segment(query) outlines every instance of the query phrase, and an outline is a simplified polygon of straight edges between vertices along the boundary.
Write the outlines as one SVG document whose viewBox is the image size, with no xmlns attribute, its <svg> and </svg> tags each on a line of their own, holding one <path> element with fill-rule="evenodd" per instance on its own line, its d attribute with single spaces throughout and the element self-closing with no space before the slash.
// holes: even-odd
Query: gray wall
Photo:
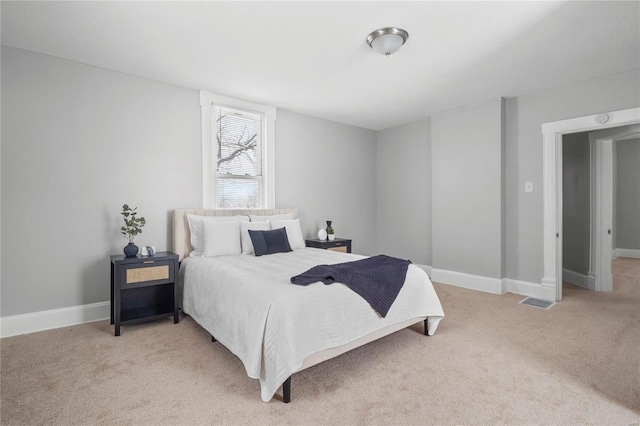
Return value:
<svg viewBox="0 0 640 426">
<path fill-rule="evenodd" d="M 431 138 L 427 120 L 379 133 L 280 110 L 276 125 L 276 197 L 277 207 L 299 207 L 306 237 L 312 237 L 327 218 L 334 220 L 338 236 L 354 238 L 354 252 L 376 254 L 378 239 L 382 250 L 442 269 L 494 277 L 504 276 L 504 239 L 506 235 L 506 277 L 539 283 L 542 273 L 542 123 L 640 106 L 640 71 L 636 70 L 508 99 L 502 112 L 498 100 L 437 114 L 431 119 Z M 2 134 L 1 177 L 2 232 L 2 316 L 108 301 L 108 254 L 119 253 L 126 242 L 118 233 L 121 205 L 126 202 L 139 207 L 149 223 L 136 242 L 170 249 L 170 213 L 173 208 L 201 206 L 200 113 L 197 91 L 2 46 Z M 402 183 L 404 176 L 423 180 L 424 196 L 413 204 L 419 211 L 411 211 L 397 234 L 377 229 L 380 223 L 387 223 L 395 210 L 385 198 L 395 195 L 390 184 L 375 185 L 388 178 Z M 393 168 L 378 164 L 395 140 L 414 149 L 422 147 L 425 163 L 432 162 L 430 198 L 427 168 L 393 175 Z M 506 121 L 506 164 L 502 166 L 501 130 Z M 413 157 L 399 151 L 389 162 L 415 161 Z M 534 181 L 534 192 L 525 194 L 522 188 L 526 180 Z M 501 216 L 506 198 L 506 233 Z M 424 147 L 413 137 L 424 132 Z M 432 209 L 431 230 L 423 229 L 429 222 L 429 205 Z M 407 239 L 406 229 L 420 230 Z"/>
<path fill-rule="evenodd" d="M 376 134 L 372 131 L 278 109 L 276 124 L 276 205 L 280 208 L 298 207 L 305 238 L 317 238 L 317 232 L 326 220 L 332 220 L 337 237 L 352 238 L 352 252 L 369 255 L 376 253 L 376 195 L 375 190 L 376 170 Z"/>
<path fill-rule="evenodd" d="M 379 252 L 402 258 L 411 259 L 415 264 L 432 265 L 431 207 L 431 125 L 430 118 L 421 121 L 391 128 L 377 132 L 377 224 L 376 228 L 378 248 Z"/>
<path fill-rule="evenodd" d="M 589 269 L 590 243 L 590 148 L 588 131 L 563 136 L 563 217 L 563 268 L 587 276 Z"/>
<path fill-rule="evenodd" d="M 94 303 L 109 300 L 109 254 L 121 253 L 127 241 L 117 232 L 122 223 L 120 213 L 123 202 L 137 207 L 148 223 L 136 240 L 139 245 L 155 245 L 158 250 L 171 248 L 169 220 L 171 208 L 201 205 L 200 117 L 198 92 L 106 70 L 2 46 L 2 156 L 1 160 L 2 236 L 2 316 Z"/>
<path fill-rule="evenodd" d="M 636 69 L 630 71 L 507 99 L 504 110 L 505 161 L 502 168 L 504 189 L 501 202 L 506 204 L 502 232 L 504 259 L 501 266 L 506 271 L 501 275 L 511 279 L 539 283 L 543 274 L 543 255 L 542 142 L 541 127 L 542 123 L 640 106 L 640 70 Z M 432 230 L 434 240 L 439 228 L 436 218 L 437 210 L 444 217 L 447 213 L 446 206 L 437 202 L 435 192 L 440 186 L 443 198 L 448 199 L 447 187 L 460 185 L 454 174 L 441 176 L 436 180 L 435 170 L 439 167 L 435 151 L 441 149 L 450 161 L 449 169 L 455 172 L 468 164 L 468 153 L 459 153 L 460 147 L 443 144 L 435 145 L 435 122 L 440 113 L 431 119 L 431 160 L 433 165 L 432 182 L 433 192 L 431 200 L 427 195 L 420 203 L 432 206 Z M 456 271 L 483 274 L 477 269 L 451 263 L 438 264 L 437 258 L 446 261 L 470 249 L 461 235 L 460 240 L 447 247 L 448 252 L 440 252 L 435 240 L 431 243 L 432 263 L 433 267 L 452 268 Z M 426 233 L 420 233 L 414 238 L 398 238 L 392 234 L 379 239 L 380 251 L 403 253 L 399 249 L 407 244 L 416 246 L 419 240 L 424 242 Z M 385 201 L 385 197 L 393 194 L 388 188 L 378 187 L 378 223 L 383 222 L 392 209 Z M 475 229 L 495 225 L 491 217 L 486 223 L 480 218 L 473 217 L 471 235 L 475 234 Z M 422 223 L 416 218 L 409 218 L 402 227 L 418 229 Z M 387 129 L 379 132 L 378 150 L 383 150 L 388 147 L 379 141 L 386 141 Z M 378 183 L 389 176 L 390 169 L 378 167 Z M 533 181 L 534 193 L 524 193 L 525 181 Z M 401 125 L 398 129 L 388 129 L 391 134 L 411 133 Z M 486 123 L 481 122 L 469 133 L 478 134 Z M 485 205 L 484 201 L 473 206 L 475 210 Z M 451 208 L 451 215 L 462 215 Z M 465 126 L 454 122 L 450 127 Z M 441 140 L 445 142 L 447 136 L 442 136 Z M 378 152 L 379 160 L 383 154 Z"/>
<path fill-rule="evenodd" d="M 6 316 L 81 305 L 109 300 L 109 254 L 120 254 L 127 241 L 119 234 L 121 205 L 125 202 L 138 207 L 148 224 L 135 241 L 141 245 L 155 245 L 158 250 L 171 249 L 171 211 L 176 208 L 201 207 L 201 130 L 198 91 L 2 46 L 2 127 L 1 186 L 2 224 L 1 315 Z M 276 207 L 295 207 L 299 209 L 306 236 L 314 236 L 324 219 L 334 219 L 338 236 L 353 237 L 354 251 L 367 254 L 376 252 L 375 132 L 279 110 L 276 124 L 277 144 Z"/>
<path fill-rule="evenodd" d="M 541 127 L 543 123 L 605 112 L 625 109 L 640 106 L 640 70 L 636 69 L 630 71 L 508 99 L 506 103 L 506 161 L 507 239 L 507 278 L 539 283 L 543 275 L 543 251 L 542 144 Z M 534 181 L 534 193 L 523 193 L 524 181 Z"/>
<path fill-rule="evenodd" d="M 616 248 L 640 250 L 640 138 L 631 140 L 615 142 L 616 148 L 616 182 Z"/>
<path fill-rule="evenodd" d="M 448 111 L 432 116 L 431 126 L 432 166 L 432 204 L 433 268 L 496 278 L 503 277 L 503 213 L 504 207 L 502 186 L 504 145 L 503 128 L 503 99 L 495 99 L 475 105 Z"/>
</svg>

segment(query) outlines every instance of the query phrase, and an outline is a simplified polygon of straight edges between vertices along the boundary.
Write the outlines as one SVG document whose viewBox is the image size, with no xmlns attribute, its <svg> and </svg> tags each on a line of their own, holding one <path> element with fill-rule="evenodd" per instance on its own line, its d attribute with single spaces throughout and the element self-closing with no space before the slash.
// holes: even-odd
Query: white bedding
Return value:
<svg viewBox="0 0 640 426">
<path fill-rule="evenodd" d="M 303 247 L 292 252 L 258 257 L 242 255 L 184 259 L 181 267 L 184 278 L 182 309 L 226 347 L 242 360 L 248 376 L 260 380 L 262 401 L 269 401 L 284 381 L 301 367 L 306 357 L 319 351 L 343 345 L 385 326 L 421 316 L 429 316 L 428 331 L 433 334 L 444 315 L 440 302 L 426 273 L 414 265 L 409 266 L 405 284 L 385 318 L 380 317 L 365 300 L 342 284 L 325 285 L 320 282 L 306 286 L 292 285 L 289 279 L 319 264 L 332 264 L 360 259 L 364 256 Z"/>
</svg>

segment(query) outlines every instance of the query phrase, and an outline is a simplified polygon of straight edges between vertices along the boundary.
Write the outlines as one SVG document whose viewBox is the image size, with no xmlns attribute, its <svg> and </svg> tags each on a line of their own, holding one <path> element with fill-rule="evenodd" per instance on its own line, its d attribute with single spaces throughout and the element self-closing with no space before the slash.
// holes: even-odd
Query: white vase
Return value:
<svg viewBox="0 0 640 426">
<path fill-rule="evenodd" d="M 321 228 L 318 232 L 318 239 L 321 240 L 326 240 L 327 238 L 327 233 L 325 229 L 323 228 Z"/>
<path fill-rule="evenodd" d="M 328 234 L 328 237 L 329 241 L 333 241 L 335 238 L 335 234 Z"/>
</svg>

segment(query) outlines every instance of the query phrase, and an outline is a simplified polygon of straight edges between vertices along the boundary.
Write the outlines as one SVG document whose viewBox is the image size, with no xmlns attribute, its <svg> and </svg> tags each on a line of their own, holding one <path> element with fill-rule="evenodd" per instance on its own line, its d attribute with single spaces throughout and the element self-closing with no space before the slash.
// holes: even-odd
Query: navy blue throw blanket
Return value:
<svg viewBox="0 0 640 426">
<path fill-rule="evenodd" d="M 403 286 L 410 261 L 383 255 L 378 255 L 366 259 L 331 265 L 318 265 L 299 275 L 291 278 L 291 283 L 299 285 L 306 285 L 320 281 L 327 285 L 336 282 L 344 284 L 367 301 L 377 313 L 385 317 Z"/>
</svg>

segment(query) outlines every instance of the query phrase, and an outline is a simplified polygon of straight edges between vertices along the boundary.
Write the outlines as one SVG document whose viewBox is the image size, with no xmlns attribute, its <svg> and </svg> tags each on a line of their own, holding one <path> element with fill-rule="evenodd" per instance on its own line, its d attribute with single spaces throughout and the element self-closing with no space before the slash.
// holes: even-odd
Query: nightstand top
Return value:
<svg viewBox="0 0 640 426">
<path fill-rule="evenodd" d="M 330 240 L 326 239 L 322 240 L 318 239 L 306 239 L 305 241 L 321 243 L 327 243 L 344 242 L 351 241 L 351 239 L 341 238 L 337 238 L 337 237 L 333 239 L 335 240 Z"/>
<path fill-rule="evenodd" d="M 162 252 L 158 252 L 152 256 L 143 256 L 139 254 L 133 257 L 127 257 L 123 254 L 117 255 L 111 255 L 110 259 L 112 263 L 118 263 L 125 264 L 134 263 L 138 263 L 151 260 L 171 260 L 179 258 L 176 253 L 169 251 L 164 251 Z"/>
</svg>

